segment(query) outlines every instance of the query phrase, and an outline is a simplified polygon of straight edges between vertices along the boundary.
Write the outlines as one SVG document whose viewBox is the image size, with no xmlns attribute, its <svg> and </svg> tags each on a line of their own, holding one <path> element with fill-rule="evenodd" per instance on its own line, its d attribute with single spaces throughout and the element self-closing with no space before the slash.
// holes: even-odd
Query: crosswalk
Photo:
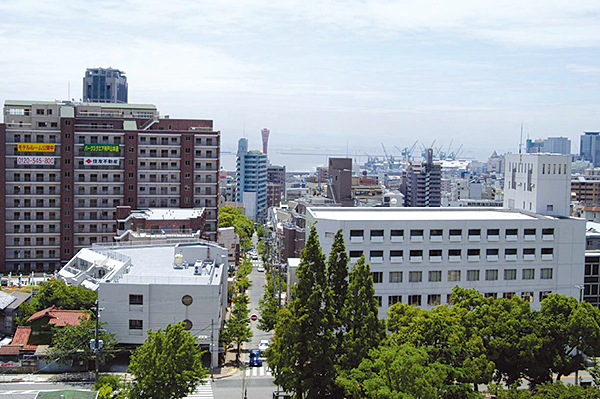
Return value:
<svg viewBox="0 0 600 399">
<path fill-rule="evenodd" d="M 245 373 L 246 377 L 272 377 L 272 373 L 268 366 L 264 366 L 258 367 L 253 367 L 246 369 Z"/>
<path fill-rule="evenodd" d="M 193 394 L 187 396 L 187 399 L 214 399 L 214 397 L 211 383 L 207 381 L 204 385 L 200 385 Z"/>
</svg>

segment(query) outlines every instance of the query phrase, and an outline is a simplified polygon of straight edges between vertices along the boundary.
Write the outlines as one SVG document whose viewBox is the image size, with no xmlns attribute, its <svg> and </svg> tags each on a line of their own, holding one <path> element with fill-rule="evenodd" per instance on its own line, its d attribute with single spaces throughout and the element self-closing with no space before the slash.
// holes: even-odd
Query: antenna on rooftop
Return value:
<svg viewBox="0 0 600 399">
<path fill-rule="evenodd" d="M 519 148 L 519 154 L 523 153 L 522 152 L 522 146 L 523 130 L 523 123 L 521 123 L 520 137 Z"/>
<path fill-rule="evenodd" d="M 70 93 L 70 81 L 68 81 L 68 94 L 67 99 L 71 98 Z"/>
</svg>

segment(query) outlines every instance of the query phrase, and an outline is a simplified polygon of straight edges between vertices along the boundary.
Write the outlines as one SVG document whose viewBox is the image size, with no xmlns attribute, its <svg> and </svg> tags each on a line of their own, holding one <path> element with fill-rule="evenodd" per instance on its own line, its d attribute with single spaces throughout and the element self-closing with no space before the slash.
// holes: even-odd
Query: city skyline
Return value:
<svg viewBox="0 0 600 399">
<path fill-rule="evenodd" d="M 81 79 L 87 67 L 113 67 L 127 71 L 131 103 L 161 104 L 162 113 L 185 117 L 213 119 L 223 134 L 223 149 L 235 149 L 237 140 L 245 135 L 251 139 L 251 148 L 260 148 L 260 129 L 267 125 L 273 132 L 269 144 L 275 153 L 277 148 L 316 146 L 356 152 L 364 146 L 364 135 L 374 135 L 388 146 L 409 147 L 416 138 L 428 143 L 435 139 L 465 144 L 465 156 L 483 159 L 493 152 L 518 151 L 521 122 L 525 125 L 524 139 L 564 135 L 572 140 L 576 152 L 581 132 L 597 130 L 595 111 L 598 105 L 596 77 L 600 74 L 600 61 L 594 51 L 600 44 L 595 16 L 600 8 L 594 1 L 550 5 L 540 1 L 523 3 L 419 2 L 394 3 L 379 1 L 348 3 L 334 2 L 254 2 L 250 4 L 234 2 L 171 2 L 166 10 L 162 3 L 96 2 L 93 13 L 86 13 L 88 3 L 78 2 L 52 7 L 30 0 L 24 4 L 0 4 L 4 18 L 0 23 L 0 31 L 6 54 L 0 99 L 43 100 L 81 98 Z M 125 17 L 135 11 L 137 18 Z"/>
</svg>

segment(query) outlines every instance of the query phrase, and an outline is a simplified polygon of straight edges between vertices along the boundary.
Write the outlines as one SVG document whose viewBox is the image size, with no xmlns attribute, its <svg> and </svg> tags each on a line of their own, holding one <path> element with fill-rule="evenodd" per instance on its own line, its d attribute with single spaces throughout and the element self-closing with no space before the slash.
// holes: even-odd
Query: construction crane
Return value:
<svg viewBox="0 0 600 399">
<path fill-rule="evenodd" d="M 463 145 L 461 144 L 457 150 L 453 152 L 448 154 L 448 158 L 452 160 L 456 160 L 459 156 L 461 152 Z"/>
<path fill-rule="evenodd" d="M 389 156 L 388 155 L 384 145 L 382 141 L 381 144 L 384 153 L 385 159 L 391 163 L 393 163 L 393 159 Z"/>
<path fill-rule="evenodd" d="M 414 151 L 418 143 L 418 140 L 416 140 L 412 146 L 410 148 L 406 147 L 402 149 L 401 149 L 396 146 L 394 147 L 398 150 L 399 150 L 403 158 L 407 158 L 405 157 L 411 158 Z"/>
</svg>

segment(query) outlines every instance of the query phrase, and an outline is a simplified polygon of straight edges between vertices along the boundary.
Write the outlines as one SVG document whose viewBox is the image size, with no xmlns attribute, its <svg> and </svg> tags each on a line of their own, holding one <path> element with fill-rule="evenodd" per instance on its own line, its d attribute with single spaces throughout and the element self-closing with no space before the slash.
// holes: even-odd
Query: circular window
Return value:
<svg viewBox="0 0 600 399">
<path fill-rule="evenodd" d="M 184 330 L 188 331 L 192 329 L 193 325 L 193 324 L 189 319 L 188 321 L 187 319 L 183 321 L 184 325 Z"/>
<path fill-rule="evenodd" d="M 193 298 L 189 295 L 184 295 L 182 298 L 182 303 L 186 306 L 190 306 L 193 302 Z"/>
</svg>

